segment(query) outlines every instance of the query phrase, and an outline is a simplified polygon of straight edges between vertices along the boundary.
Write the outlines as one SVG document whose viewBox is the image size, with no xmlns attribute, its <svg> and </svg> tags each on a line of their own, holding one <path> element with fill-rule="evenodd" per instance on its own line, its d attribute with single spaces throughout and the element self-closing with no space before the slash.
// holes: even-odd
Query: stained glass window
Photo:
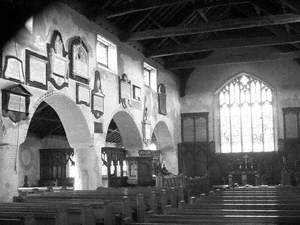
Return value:
<svg viewBox="0 0 300 225">
<path fill-rule="evenodd" d="M 221 149 L 221 153 L 252 152 L 267 152 L 274 151 L 274 136 L 273 113 L 273 98 L 271 89 L 263 82 L 250 76 L 244 74 L 234 79 L 220 90 L 219 95 L 220 119 Z"/>
</svg>

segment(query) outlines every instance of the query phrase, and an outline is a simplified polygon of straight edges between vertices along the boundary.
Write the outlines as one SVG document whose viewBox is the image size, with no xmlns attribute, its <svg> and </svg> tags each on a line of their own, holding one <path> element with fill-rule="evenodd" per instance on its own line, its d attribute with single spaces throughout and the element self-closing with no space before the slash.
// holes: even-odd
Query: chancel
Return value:
<svg viewBox="0 0 300 225">
<path fill-rule="evenodd" d="M 45 1 L 5 0 L 1 3 L 0 78 L 0 225 L 82 225 L 237 224 L 300 224 L 300 11 L 300 2 L 292 0 L 151 0 Z"/>
</svg>

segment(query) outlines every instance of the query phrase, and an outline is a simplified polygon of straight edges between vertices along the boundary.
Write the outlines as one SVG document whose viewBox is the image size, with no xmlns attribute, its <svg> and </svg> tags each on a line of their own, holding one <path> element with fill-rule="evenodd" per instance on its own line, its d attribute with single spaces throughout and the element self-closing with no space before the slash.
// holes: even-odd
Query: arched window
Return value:
<svg viewBox="0 0 300 225">
<path fill-rule="evenodd" d="M 267 152 L 274 151 L 273 99 L 272 90 L 262 81 L 248 75 L 243 74 L 233 79 L 220 90 L 219 95 L 220 119 L 221 153 L 251 152 Z"/>
</svg>

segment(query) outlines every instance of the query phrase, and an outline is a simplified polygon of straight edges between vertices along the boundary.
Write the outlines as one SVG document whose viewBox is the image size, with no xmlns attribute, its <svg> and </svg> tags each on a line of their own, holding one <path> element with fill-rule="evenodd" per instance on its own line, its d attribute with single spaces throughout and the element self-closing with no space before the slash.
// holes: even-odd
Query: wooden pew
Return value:
<svg viewBox="0 0 300 225">
<path fill-rule="evenodd" d="M 289 191 L 283 190 L 274 195 L 265 190 L 257 189 L 258 192 L 264 191 L 264 195 L 258 196 L 260 203 L 255 202 L 256 198 L 255 191 L 250 189 L 244 192 L 243 194 L 248 193 L 247 195 L 227 195 L 222 196 L 222 192 L 218 193 L 210 192 L 211 195 L 199 198 L 192 197 L 190 203 L 186 205 L 182 200 L 180 203 L 178 208 L 166 208 L 163 215 L 155 214 L 146 215 L 145 222 L 131 223 L 135 225 L 158 225 L 165 224 L 169 225 L 174 224 L 189 224 L 187 225 L 196 224 L 243 224 L 247 225 L 252 224 L 260 225 L 271 224 L 300 224 L 300 204 L 298 196 L 295 198 L 293 193 Z M 264 202 L 263 198 L 273 201 L 274 202 Z M 223 202 L 224 198 L 229 200 L 229 203 Z M 237 196 L 241 201 L 234 201 Z M 275 190 L 271 188 L 271 192 Z M 244 200 L 240 199 L 246 197 Z"/>
<path fill-rule="evenodd" d="M 25 202 L 37 203 L 48 202 L 64 202 L 66 201 L 76 203 L 87 203 L 94 204 L 102 202 L 109 199 L 111 203 L 114 215 L 120 214 L 124 218 L 132 217 L 135 221 L 143 217 L 145 211 L 150 211 L 158 213 L 163 212 L 166 206 L 177 207 L 179 201 L 183 200 L 183 188 L 169 188 L 165 189 L 154 187 L 152 188 L 98 188 L 98 190 L 92 191 L 66 191 L 56 192 L 30 193 L 26 195 L 22 194 L 22 200 Z"/>
<path fill-rule="evenodd" d="M 0 212 L 1 218 L 6 218 L 5 215 L 11 215 L 10 219 L 11 218 L 21 218 L 25 221 L 29 221 L 23 216 L 33 215 L 31 225 L 37 225 L 41 224 L 46 221 L 46 224 L 60 225 L 75 224 L 95 225 L 97 217 L 98 215 L 98 221 L 108 225 L 112 224 L 111 220 L 112 216 L 110 211 L 109 213 L 109 207 L 105 206 L 102 204 L 97 205 L 89 203 L 83 203 L 66 201 L 62 202 L 54 202 L 47 201 L 43 202 L 39 202 L 11 203 L 0 203 Z M 95 214 L 93 207 L 98 207 L 98 213 L 100 208 L 103 212 L 101 215 Z M 13 213 L 18 213 L 18 215 L 14 215 Z"/>
</svg>

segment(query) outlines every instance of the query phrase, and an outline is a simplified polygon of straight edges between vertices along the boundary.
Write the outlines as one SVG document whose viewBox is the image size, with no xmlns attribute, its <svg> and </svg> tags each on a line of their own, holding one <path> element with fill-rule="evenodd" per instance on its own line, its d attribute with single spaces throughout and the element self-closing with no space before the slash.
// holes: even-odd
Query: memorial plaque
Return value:
<svg viewBox="0 0 300 225">
<path fill-rule="evenodd" d="M 12 111 L 21 112 L 25 113 L 26 111 L 26 101 L 25 96 L 18 95 L 10 93 L 9 97 L 8 106 L 8 110 Z"/>
<path fill-rule="evenodd" d="M 131 85 L 129 83 L 121 82 L 121 98 L 126 99 L 130 99 L 131 97 Z"/>
<path fill-rule="evenodd" d="M 13 56 L 6 56 L 6 59 L 4 71 L 4 78 L 7 79 L 22 83 L 24 82 L 24 77 L 22 61 L 19 59 Z"/>
<path fill-rule="evenodd" d="M 119 100 L 123 107 L 126 108 L 129 106 L 130 106 L 131 94 L 131 81 L 129 81 L 127 76 L 124 72 L 119 79 Z"/>
<path fill-rule="evenodd" d="M 135 85 L 133 85 L 133 99 L 138 100 L 136 101 L 141 101 L 141 88 Z"/>
<path fill-rule="evenodd" d="M 60 57 L 56 55 L 54 55 L 52 56 L 51 65 L 52 73 L 55 75 L 65 78 L 67 77 L 67 68 L 68 70 L 67 60 L 66 58 Z"/>
<path fill-rule="evenodd" d="M 65 50 L 63 40 L 61 35 L 59 31 L 55 30 L 53 33 L 50 44 L 48 44 L 48 52 L 50 63 L 50 73 L 49 80 L 57 89 L 61 89 L 64 87 L 68 86 L 68 67 L 69 61 L 67 57 L 67 53 Z"/>
<path fill-rule="evenodd" d="M 30 99 L 31 93 L 26 90 L 21 84 L 17 84 L 19 85 L 13 85 L 4 89 L 2 89 L 2 113 L 3 117 L 8 117 L 14 122 L 18 122 L 22 120 L 26 120 L 28 117 L 29 113 L 28 108 L 29 110 Z"/>
<path fill-rule="evenodd" d="M 103 133 L 103 124 L 98 122 L 94 122 L 94 133 Z"/>
<path fill-rule="evenodd" d="M 45 61 L 42 60 L 37 57 L 32 56 L 30 59 L 30 80 L 33 81 L 40 83 L 44 85 L 46 85 L 46 65 Z"/>
<path fill-rule="evenodd" d="M 70 76 L 71 78 L 84 83 L 88 84 L 90 79 L 89 72 L 89 61 L 88 50 L 82 39 L 80 37 L 76 37 L 71 41 L 70 54 Z"/>
<path fill-rule="evenodd" d="M 83 104 L 87 106 L 90 106 L 90 90 L 88 86 L 85 86 L 81 84 L 77 83 L 76 86 L 76 103 L 79 104 Z"/>
<path fill-rule="evenodd" d="M 26 49 L 25 53 L 26 55 L 26 79 L 28 84 L 30 85 L 38 88 L 47 90 L 47 83 L 48 63 L 48 58 L 39 54 Z"/>
<path fill-rule="evenodd" d="M 95 111 L 99 111 L 103 112 L 104 104 L 104 100 L 103 96 L 93 95 L 94 109 Z"/>
</svg>

